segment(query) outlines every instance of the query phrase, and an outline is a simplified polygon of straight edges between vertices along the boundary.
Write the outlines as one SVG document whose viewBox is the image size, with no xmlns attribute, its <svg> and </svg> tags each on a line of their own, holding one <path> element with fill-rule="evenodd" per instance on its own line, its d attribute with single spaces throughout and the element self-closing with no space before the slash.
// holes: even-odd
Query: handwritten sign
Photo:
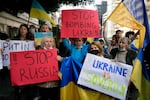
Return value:
<svg viewBox="0 0 150 100">
<path fill-rule="evenodd" d="M 61 35 L 62 39 L 63 37 L 76 38 L 85 38 L 89 37 L 98 38 L 100 37 L 100 28 L 98 18 L 98 12 L 95 10 L 91 10 L 79 9 L 75 9 L 73 10 L 62 10 L 62 20 Z"/>
<path fill-rule="evenodd" d="M 53 33 L 51 32 L 35 32 L 34 35 L 36 45 L 41 45 L 41 41 L 43 37 L 48 36 L 53 37 Z"/>
<path fill-rule="evenodd" d="M 34 43 L 34 41 L 26 41 L 16 40 L 12 40 L 8 42 L 3 40 L 2 43 L 2 48 L 4 49 L 3 54 L 3 66 L 8 66 L 10 63 L 10 52 L 22 51 L 35 50 Z"/>
<path fill-rule="evenodd" d="M 81 72 L 78 80 L 78 84 L 80 84 L 96 90 L 108 95 L 112 96 L 116 98 L 125 100 L 126 95 L 129 82 L 130 77 L 132 70 L 132 66 L 125 64 L 117 62 L 113 62 L 110 60 L 105 58 L 90 54 L 87 54 L 85 61 L 81 70 Z"/>
<path fill-rule="evenodd" d="M 12 52 L 10 53 L 11 67 L 10 71 L 11 73 L 11 80 L 12 86 L 19 86 L 23 85 L 39 83 L 44 82 L 55 80 L 58 80 L 58 62 L 56 58 L 57 54 L 57 50 L 56 49 L 53 49 L 49 50 L 40 50 L 32 51 L 16 52 Z"/>
<path fill-rule="evenodd" d="M 2 47 L 2 43 L 0 39 L 0 69 L 4 68 L 3 67 L 2 58 L 2 53 L 1 51 Z"/>
</svg>

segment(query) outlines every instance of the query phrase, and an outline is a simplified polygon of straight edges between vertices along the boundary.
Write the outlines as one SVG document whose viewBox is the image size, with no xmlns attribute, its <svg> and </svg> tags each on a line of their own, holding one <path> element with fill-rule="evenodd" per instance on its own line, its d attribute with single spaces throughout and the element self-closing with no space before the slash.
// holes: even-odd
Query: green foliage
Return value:
<svg viewBox="0 0 150 100">
<path fill-rule="evenodd" d="M 8 13 L 16 14 L 18 12 L 27 12 L 29 13 L 31 8 L 32 2 L 32 0 L 0 0 L 0 11 L 4 11 L 3 10 L 10 12 Z M 47 12 L 52 12 L 57 11 L 60 7 L 61 4 L 67 4 L 67 5 L 71 4 L 75 6 L 78 5 L 80 5 L 88 3 L 94 2 L 94 0 L 37 0 L 44 8 Z"/>
</svg>

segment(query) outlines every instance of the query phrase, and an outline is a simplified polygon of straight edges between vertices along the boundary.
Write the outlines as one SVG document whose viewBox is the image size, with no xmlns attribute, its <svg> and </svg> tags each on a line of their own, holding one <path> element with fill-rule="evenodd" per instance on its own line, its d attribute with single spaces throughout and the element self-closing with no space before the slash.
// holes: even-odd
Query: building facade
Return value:
<svg viewBox="0 0 150 100">
<path fill-rule="evenodd" d="M 19 12 L 17 16 L 15 16 L 10 14 L 4 11 L 1 11 L 0 14 L 0 32 L 8 34 L 10 37 L 11 38 L 12 38 L 18 33 L 18 29 L 21 23 L 22 25 L 23 23 L 25 24 L 32 25 L 30 24 L 37 26 L 35 27 L 40 27 L 38 26 L 39 24 L 37 19 L 32 19 L 34 18 L 29 19 L 29 15 L 27 13 L 19 14 Z"/>
</svg>

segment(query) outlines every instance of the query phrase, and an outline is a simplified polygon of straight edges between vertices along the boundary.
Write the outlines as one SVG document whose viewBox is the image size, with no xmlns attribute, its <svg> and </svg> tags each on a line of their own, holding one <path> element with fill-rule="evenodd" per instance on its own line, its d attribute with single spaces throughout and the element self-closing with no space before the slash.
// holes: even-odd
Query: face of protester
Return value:
<svg viewBox="0 0 150 100">
<path fill-rule="evenodd" d="M 42 25 L 41 30 L 41 32 L 50 32 L 50 30 L 47 24 L 43 24 L 45 25 Z"/>
<path fill-rule="evenodd" d="M 119 43 L 119 47 L 120 51 L 125 51 L 127 49 L 128 45 L 126 41 L 120 41 Z"/>
<path fill-rule="evenodd" d="M 52 49 L 54 45 L 54 41 L 53 38 L 47 37 L 46 37 L 43 43 L 43 44 L 46 49 Z"/>
<path fill-rule="evenodd" d="M 117 43 L 117 41 L 113 36 L 112 39 L 111 43 L 112 45 L 116 45 Z"/>
<path fill-rule="evenodd" d="M 134 35 L 130 34 L 129 35 L 130 40 Z"/>
<path fill-rule="evenodd" d="M 89 53 L 100 56 L 103 56 L 102 45 L 101 46 L 100 42 L 92 42 L 90 46 L 90 50 Z"/>
<path fill-rule="evenodd" d="M 122 36 L 123 32 L 122 31 L 117 33 L 116 34 L 120 39 Z"/>
<path fill-rule="evenodd" d="M 79 50 L 83 44 L 83 39 L 81 38 L 77 38 L 79 39 L 75 39 L 75 45 Z"/>
<path fill-rule="evenodd" d="M 27 28 L 25 26 L 21 26 L 20 28 L 20 32 L 21 36 L 25 37 L 28 32 Z"/>
<path fill-rule="evenodd" d="M 99 49 L 96 45 L 92 44 L 91 43 L 90 51 L 95 50 L 99 50 Z"/>
</svg>

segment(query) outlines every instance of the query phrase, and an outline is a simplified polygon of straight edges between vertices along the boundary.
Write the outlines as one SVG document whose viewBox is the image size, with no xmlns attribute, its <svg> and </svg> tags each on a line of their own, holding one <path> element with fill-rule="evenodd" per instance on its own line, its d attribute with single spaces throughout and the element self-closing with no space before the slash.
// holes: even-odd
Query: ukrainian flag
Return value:
<svg viewBox="0 0 150 100">
<path fill-rule="evenodd" d="M 118 5 L 113 11 L 107 19 L 108 20 L 112 21 L 113 22 L 122 26 L 124 26 L 130 28 L 134 30 L 140 30 L 139 41 L 139 48 L 143 47 L 143 43 L 145 34 L 145 27 L 133 17 L 123 2 L 119 3 Z"/>
<path fill-rule="evenodd" d="M 140 48 L 139 47 L 139 38 L 135 38 L 135 41 L 134 39 L 130 45 L 130 48 L 138 52 Z"/>
<path fill-rule="evenodd" d="M 146 57 L 147 52 L 148 52 L 150 51 L 146 51 L 145 48 L 148 48 L 149 50 L 150 40 L 150 26 L 149 28 L 148 18 L 145 5 L 144 0 L 125 0 L 123 1 L 126 6 L 129 10 L 132 15 L 133 15 L 135 19 L 141 23 L 145 28 L 145 33 L 141 33 L 144 34 L 145 34 L 144 43 L 143 41 L 143 46 L 139 51 L 138 56 L 135 62 L 133 72 L 131 76 L 131 80 L 135 85 L 137 88 L 139 92 L 139 95 L 138 100 L 150 100 L 150 71 L 149 64 L 147 64 Z"/>
<path fill-rule="evenodd" d="M 71 57 L 67 57 L 69 58 L 64 58 L 61 65 L 60 71 L 62 75 L 61 85 L 60 96 L 60 100 L 114 100 L 114 98 L 103 94 L 94 90 L 92 90 L 88 88 L 81 86 L 77 84 L 77 79 L 78 81 L 79 76 L 82 66 L 82 64 L 76 61 Z"/>
<path fill-rule="evenodd" d="M 33 0 L 31 9 L 30 13 L 30 17 L 36 18 L 41 20 L 45 20 L 49 21 L 52 25 L 54 27 L 56 27 L 56 24 L 53 19 L 50 18 L 50 17 L 44 9 L 39 3 L 37 0 Z"/>
</svg>

